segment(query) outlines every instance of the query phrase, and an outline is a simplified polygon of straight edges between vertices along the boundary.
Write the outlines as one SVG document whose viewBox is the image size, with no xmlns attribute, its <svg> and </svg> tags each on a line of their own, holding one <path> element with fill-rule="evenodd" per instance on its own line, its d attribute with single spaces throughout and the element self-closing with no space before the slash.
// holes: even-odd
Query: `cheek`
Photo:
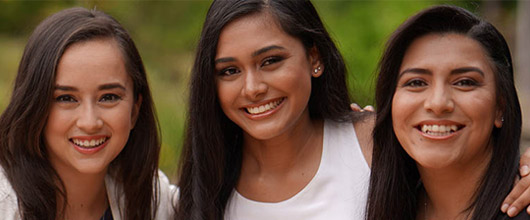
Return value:
<svg viewBox="0 0 530 220">
<path fill-rule="evenodd" d="M 396 92 L 392 100 L 392 107 L 391 111 L 393 122 L 394 127 L 398 126 L 398 127 L 404 124 L 404 120 L 408 113 L 412 111 L 410 109 L 411 103 L 409 103 L 410 98 L 404 97 L 407 96 L 399 92 Z"/>
<path fill-rule="evenodd" d="M 271 85 L 275 85 L 283 90 L 288 91 L 292 91 L 287 93 L 293 93 L 295 98 L 299 98 L 305 100 L 309 100 L 309 96 L 311 95 L 311 83 L 312 77 L 310 73 L 302 67 L 292 67 L 290 68 L 286 68 L 279 77 L 273 80 L 274 84 L 271 83 Z"/>
<path fill-rule="evenodd" d="M 231 111 L 232 113 L 232 108 L 235 103 L 240 92 L 240 85 L 236 84 L 236 82 L 228 82 L 224 81 L 226 82 L 218 82 L 216 86 L 217 86 L 217 97 L 219 101 L 222 110 L 230 119 Z"/>
<path fill-rule="evenodd" d="M 401 92 L 398 90 L 394 95 L 392 102 L 392 107 L 391 111 L 392 117 L 393 129 L 399 142 L 401 142 L 404 147 L 408 144 L 408 139 L 409 141 L 412 129 L 412 124 L 408 124 L 416 111 L 416 108 L 419 108 L 417 101 L 419 97 L 412 97 L 406 93 Z"/>
<path fill-rule="evenodd" d="M 111 109 L 111 110 L 107 112 L 102 114 L 102 119 L 114 132 L 118 132 L 117 134 L 125 133 L 128 135 L 130 130 L 133 128 L 132 111 L 132 107 L 131 109 L 132 104 L 128 104 L 126 105 L 120 106 L 120 108 Z"/>
<path fill-rule="evenodd" d="M 52 107 L 52 108 L 46 122 L 44 130 L 44 137 L 46 141 L 51 140 L 49 141 L 55 140 L 58 138 L 65 137 L 72 122 L 70 121 L 73 119 L 73 115 L 69 114 L 69 112 L 67 111 L 60 111 L 55 108 Z"/>
</svg>

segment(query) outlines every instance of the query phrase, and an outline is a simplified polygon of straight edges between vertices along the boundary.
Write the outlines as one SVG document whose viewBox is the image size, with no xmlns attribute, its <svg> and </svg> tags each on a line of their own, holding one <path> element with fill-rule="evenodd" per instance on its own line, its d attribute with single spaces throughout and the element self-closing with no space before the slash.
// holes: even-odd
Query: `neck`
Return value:
<svg viewBox="0 0 530 220">
<path fill-rule="evenodd" d="M 305 160 L 316 148 L 322 147 L 321 141 L 323 134 L 323 121 L 311 121 L 307 113 L 307 119 L 303 120 L 288 131 L 274 138 L 267 140 L 259 140 L 249 137 L 245 134 L 243 149 L 243 168 L 250 166 L 259 169 L 259 172 L 268 173 L 280 173 L 287 172 L 301 161 Z"/>
<path fill-rule="evenodd" d="M 470 206 L 474 200 L 481 180 L 486 171 L 488 165 L 491 158 L 491 152 L 486 157 L 463 165 L 461 164 L 450 167 L 442 168 L 425 168 L 418 164 L 418 168 L 425 190 L 423 198 L 420 197 L 418 207 L 418 216 L 422 216 L 426 219 L 432 220 L 439 219 L 448 219 L 463 220 L 472 218 L 473 207 Z"/>
<path fill-rule="evenodd" d="M 65 207 L 63 219 L 100 219 L 108 207 L 108 202 L 105 184 L 104 180 L 106 172 L 99 174 L 86 174 L 71 170 L 62 170 L 61 172 L 57 171 L 63 183 L 66 191 L 67 202 Z M 58 203 L 58 210 L 61 210 L 64 204 L 64 200 L 59 196 Z"/>
<path fill-rule="evenodd" d="M 257 140 L 245 134 L 243 145 L 243 153 L 241 173 L 237 186 L 237 189 L 241 194 L 250 199 L 266 202 L 277 202 L 285 200 L 292 197 L 301 190 L 311 181 L 318 170 L 322 153 L 323 127 L 323 121 L 319 120 L 315 121 L 311 121 L 307 113 L 306 118 L 300 121 L 288 131 L 274 138 L 267 140 Z"/>
</svg>

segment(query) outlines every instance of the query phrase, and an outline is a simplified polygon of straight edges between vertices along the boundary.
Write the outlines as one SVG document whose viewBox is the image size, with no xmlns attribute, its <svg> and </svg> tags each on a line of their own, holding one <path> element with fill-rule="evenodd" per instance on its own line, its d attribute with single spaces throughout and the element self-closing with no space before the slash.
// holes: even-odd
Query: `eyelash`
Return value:
<svg viewBox="0 0 530 220">
<path fill-rule="evenodd" d="M 229 68 L 222 69 L 219 73 L 220 76 L 228 76 L 239 73 L 241 71 L 234 67 L 227 67 Z"/>
<path fill-rule="evenodd" d="M 463 79 L 458 81 L 453 85 L 465 87 L 470 87 L 477 86 L 478 84 L 475 80 L 469 79 Z"/>
<path fill-rule="evenodd" d="M 77 100 L 73 97 L 70 95 L 61 95 L 59 96 L 54 99 L 58 102 L 77 102 Z"/>
<path fill-rule="evenodd" d="M 405 87 L 411 87 L 415 88 L 425 86 L 428 84 L 424 81 L 419 79 L 413 79 L 408 81 L 402 86 Z"/>
<path fill-rule="evenodd" d="M 122 100 L 122 97 L 118 95 L 108 93 L 110 94 L 105 94 L 101 96 L 101 98 L 97 101 L 104 102 L 115 102 L 119 100 Z M 55 100 L 56 102 L 69 103 L 77 102 L 77 100 L 71 95 L 61 95 L 55 98 Z"/>
<path fill-rule="evenodd" d="M 114 94 L 104 94 L 100 99 L 100 101 L 105 102 L 115 102 L 122 99 L 122 97 L 118 95 Z"/>
<path fill-rule="evenodd" d="M 280 62 L 284 60 L 284 58 L 280 56 L 270 56 L 272 57 L 268 57 L 265 59 L 264 60 L 260 66 L 260 67 L 264 67 Z M 218 75 L 223 76 L 228 76 L 236 74 L 241 72 L 240 70 L 234 67 L 227 67 L 229 68 L 225 68 L 220 71 L 219 71 Z"/>
<path fill-rule="evenodd" d="M 280 56 L 273 56 L 266 58 L 263 62 L 261 66 L 261 67 L 273 64 L 280 62 L 284 60 L 284 58 Z"/>
</svg>

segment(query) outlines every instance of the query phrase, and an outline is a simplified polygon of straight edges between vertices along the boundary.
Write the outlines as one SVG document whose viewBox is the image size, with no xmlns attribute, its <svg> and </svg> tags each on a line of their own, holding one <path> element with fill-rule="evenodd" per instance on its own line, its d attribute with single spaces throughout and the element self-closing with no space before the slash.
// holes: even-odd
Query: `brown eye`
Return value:
<svg viewBox="0 0 530 220">
<path fill-rule="evenodd" d="M 283 57 L 275 56 L 271 57 L 269 57 L 264 60 L 261 66 L 263 66 L 261 67 L 269 65 L 282 61 L 283 59 Z"/>
<path fill-rule="evenodd" d="M 219 73 L 219 75 L 224 76 L 229 76 L 235 74 L 240 73 L 240 72 L 237 68 L 231 67 L 223 69 Z"/>
<path fill-rule="evenodd" d="M 100 99 L 99 101 L 104 102 L 115 102 L 122 99 L 121 98 L 121 97 L 115 94 L 104 94 Z"/>
<path fill-rule="evenodd" d="M 477 86 L 478 84 L 477 82 L 471 79 L 465 79 L 457 81 L 454 85 L 459 86 L 466 87 L 470 87 Z"/>
<path fill-rule="evenodd" d="M 414 88 L 418 87 L 422 87 L 427 85 L 427 83 L 422 80 L 418 79 L 413 79 L 411 80 L 406 83 L 405 83 L 404 87 L 414 87 Z"/>
<path fill-rule="evenodd" d="M 55 101 L 60 102 L 68 103 L 77 102 L 77 100 L 73 97 L 70 95 L 62 95 L 57 97 L 56 96 Z"/>
</svg>

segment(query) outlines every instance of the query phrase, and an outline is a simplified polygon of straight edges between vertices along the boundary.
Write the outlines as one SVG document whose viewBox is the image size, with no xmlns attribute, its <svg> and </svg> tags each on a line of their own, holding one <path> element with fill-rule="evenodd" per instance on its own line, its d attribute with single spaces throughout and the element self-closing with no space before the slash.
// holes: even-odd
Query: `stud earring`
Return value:
<svg viewBox="0 0 530 220">
<path fill-rule="evenodd" d="M 504 117 L 501 117 L 501 122 L 504 122 Z"/>
<path fill-rule="evenodd" d="M 319 65 L 318 67 L 314 69 L 314 74 L 318 73 L 321 69 L 321 68 Z"/>
</svg>

